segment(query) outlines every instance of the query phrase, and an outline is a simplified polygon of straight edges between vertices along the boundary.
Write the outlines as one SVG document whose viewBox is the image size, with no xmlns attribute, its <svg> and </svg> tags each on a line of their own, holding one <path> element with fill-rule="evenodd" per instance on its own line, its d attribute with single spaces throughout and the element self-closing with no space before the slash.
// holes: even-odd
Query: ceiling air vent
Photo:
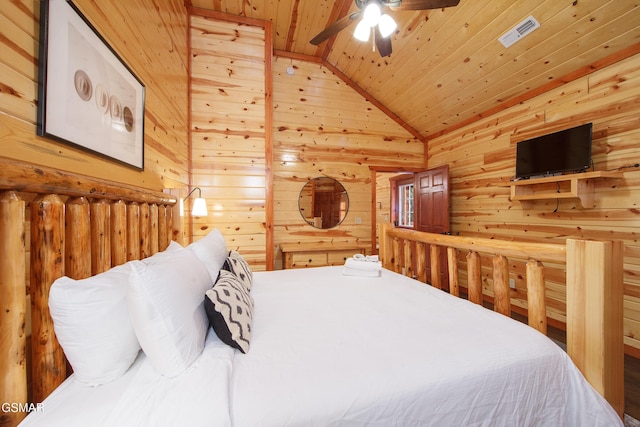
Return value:
<svg viewBox="0 0 640 427">
<path fill-rule="evenodd" d="M 499 38 L 499 41 L 507 48 L 539 27 L 540 25 L 533 16 L 529 16 L 529 17 L 520 23 L 512 29 Z"/>
</svg>

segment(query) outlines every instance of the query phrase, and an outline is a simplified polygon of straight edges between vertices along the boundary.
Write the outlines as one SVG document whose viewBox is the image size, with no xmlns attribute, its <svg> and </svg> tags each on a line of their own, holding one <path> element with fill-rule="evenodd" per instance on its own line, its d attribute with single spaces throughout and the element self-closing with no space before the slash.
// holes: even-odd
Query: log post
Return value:
<svg viewBox="0 0 640 427">
<path fill-rule="evenodd" d="M 546 299 L 545 279 L 544 272 L 544 267 L 542 263 L 532 259 L 526 265 L 527 296 L 528 308 L 528 325 L 547 335 Z"/>
<path fill-rule="evenodd" d="M 150 230 L 150 214 L 149 216 L 150 209 L 148 203 L 140 203 L 139 226 L 139 241 L 140 253 L 139 258 L 142 259 L 146 258 L 152 255 L 151 253 Z"/>
<path fill-rule="evenodd" d="M 159 205 L 158 208 L 158 250 L 163 251 L 169 244 L 167 235 L 168 236 L 170 228 L 168 219 L 169 219 L 167 211 L 168 210 L 166 205 Z"/>
<path fill-rule="evenodd" d="M 110 216 L 111 222 L 110 231 L 111 235 L 110 239 L 111 249 L 111 262 L 112 266 L 115 266 L 123 264 L 127 261 L 127 206 L 125 202 L 121 200 L 110 203 Z"/>
<path fill-rule="evenodd" d="M 624 408 L 624 358 L 623 325 L 623 273 L 624 249 L 621 241 L 592 241 L 567 239 L 567 350 L 569 355 L 587 379 L 600 394 L 604 396 L 622 418 Z"/>
<path fill-rule="evenodd" d="M 481 260 L 479 253 L 471 250 L 467 255 L 468 283 L 468 298 L 471 302 L 482 305 L 482 293 Z"/>
<path fill-rule="evenodd" d="M 150 204 L 149 207 L 149 236 L 150 254 L 153 255 L 159 251 L 159 208 L 157 204 Z"/>
<path fill-rule="evenodd" d="M 412 243 L 410 240 L 406 239 L 404 242 L 403 248 L 404 268 L 404 275 L 408 277 L 412 278 L 414 273 L 412 258 L 412 249 L 411 251 Z"/>
<path fill-rule="evenodd" d="M 447 247 L 448 263 L 448 269 L 449 281 L 450 293 L 455 296 L 459 296 L 459 290 L 458 263 L 458 253 L 456 249 L 452 247 Z"/>
<path fill-rule="evenodd" d="M 65 205 L 57 195 L 46 195 L 36 198 L 31 204 L 31 263 L 30 287 L 31 295 L 32 341 L 32 377 L 33 389 L 32 398 L 34 402 L 40 402 L 54 390 L 66 378 L 66 363 L 62 349 L 58 343 L 54 332 L 53 323 L 49 313 L 48 302 L 49 291 L 53 282 L 64 274 L 64 223 Z"/>
<path fill-rule="evenodd" d="M 393 258 L 392 256 L 393 262 L 393 271 L 397 273 L 402 273 L 402 267 L 401 248 L 400 239 L 394 237 L 392 239 L 392 243 L 393 251 L 392 249 Z"/>
<path fill-rule="evenodd" d="M 426 263 L 427 259 L 426 251 L 427 245 L 421 242 L 416 242 L 416 246 L 417 250 L 416 254 L 417 262 L 417 274 L 418 280 L 424 283 L 428 283 Z"/>
<path fill-rule="evenodd" d="M 430 245 L 430 277 L 432 286 L 438 289 L 442 289 L 441 270 L 440 250 L 440 246 L 436 245 Z"/>
<path fill-rule="evenodd" d="M 393 265 L 392 254 L 392 245 L 391 238 L 387 235 L 388 231 L 391 227 L 391 223 L 380 223 L 379 226 L 379 242 L 380 248 L 379 253 L 381 261 L 383 267 L 391 270 Z"/>
<path fill-rule="evenodd" d="M 494 300 L 494 311 L 505 315 L 509 317 L 511 316 L 511 304 L 510 299 L 509 276 L 508 259 L 501 255 L 495 255 L 493 259 L 493 278 Z"/>
<path fill-rule="evenodd" d="M 92 273 L 91 242 L 90 225 L 90 206 L 88 201 L 83 197 L 78 197 L 67 201 L 65 219 L 65 274 L 70 277 L 77 280 L 89 277 Z"/>
<path fill-rule="evenodd" d="M 133 202 L 127 206 L 127 260 L 139 260 L 141 255 L 140 232 L 140 204 Z"/>
<path fill-rule="evenodd" d="M 177 235 L 174 231 L 175 222 L 174 224 L 174 216 L 175 206 L 165 205 L 167 216 L 167 238 L 165 248 L 168 247 L 171 242 L 174 238 L 178 238 L 178 233 Z M 179 223 L 182 221 L 178 221 Z"/>
<path fill-rule="evenodd" d="M 108 202 L 103 199 L 91 202 L 91 243 L 92 273 L 93 275 L 101 273 L 111 268 L 111 263 L 110 222 L 110 207 Z"/>
<path fill-rule="evenodd" d="M 0 302 L 0 370 L 3 376 L 0 386 L 0 402 L 27 404 L 27 388 L 26 361 L 26 314 L 25 239 L 25 202 L 13 191 L 8 191 L 0 194 L 0 293 L 1 297 Z M 17 425 L 25 413 L 0 412 L 0 425 Z"/>
</svg>

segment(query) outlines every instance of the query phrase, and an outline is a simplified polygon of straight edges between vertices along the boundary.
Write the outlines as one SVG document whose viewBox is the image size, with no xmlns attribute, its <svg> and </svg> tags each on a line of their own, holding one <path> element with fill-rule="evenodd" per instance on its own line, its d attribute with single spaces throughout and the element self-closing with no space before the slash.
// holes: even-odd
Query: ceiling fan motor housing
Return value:
<svg viewBox="0 0 640 427">
<path fill-rule="evenodd" d="M 392 7 L 396 7 L 400 5 L 401 4 L 401 0 L 355 0 L 355 1 L 356 6 L 360 9 L 365 9 L 366 5 L 372 2 L 378 3 L 381 7 L 385 6 Z"/>
</svg>

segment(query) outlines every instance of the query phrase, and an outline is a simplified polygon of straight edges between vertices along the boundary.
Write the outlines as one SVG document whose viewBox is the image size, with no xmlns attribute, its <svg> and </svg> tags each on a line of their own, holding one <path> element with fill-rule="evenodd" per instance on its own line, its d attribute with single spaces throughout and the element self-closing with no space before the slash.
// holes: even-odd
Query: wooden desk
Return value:
<svg viewBox="0 0 640 427">
<path fill-rule="evenodd" d="M 313 243 L 284 243 L 279 245 L 283 255 L 283 268 L 285 269 L 310 267 L 332 265 L 340 265 L 344 264 L 345 260 L 357 253 L 366 254 L 366 250 L 371 247 L 369 244 L 347 243 L 335 243 L 331 244 Z"/>
</svg>

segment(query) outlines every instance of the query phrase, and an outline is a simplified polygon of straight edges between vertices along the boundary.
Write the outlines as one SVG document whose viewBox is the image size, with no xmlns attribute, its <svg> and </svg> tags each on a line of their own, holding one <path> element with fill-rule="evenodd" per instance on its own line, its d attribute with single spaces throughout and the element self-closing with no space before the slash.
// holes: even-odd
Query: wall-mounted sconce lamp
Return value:
<svg viewBox="0 0 640 427">
<path fill-rule="evenodd" d="M 191 195 L 195 190 L 198 190 L 198 197 L 194 199 L 192 210 L 192 216 L 204 217 L 208 215 L 208 213 L 205 199 L 201 197 L 201 189 L 198 187 L 194 187 L 191 191 L 183 200 L 186 201 Z"/>
</svg>

